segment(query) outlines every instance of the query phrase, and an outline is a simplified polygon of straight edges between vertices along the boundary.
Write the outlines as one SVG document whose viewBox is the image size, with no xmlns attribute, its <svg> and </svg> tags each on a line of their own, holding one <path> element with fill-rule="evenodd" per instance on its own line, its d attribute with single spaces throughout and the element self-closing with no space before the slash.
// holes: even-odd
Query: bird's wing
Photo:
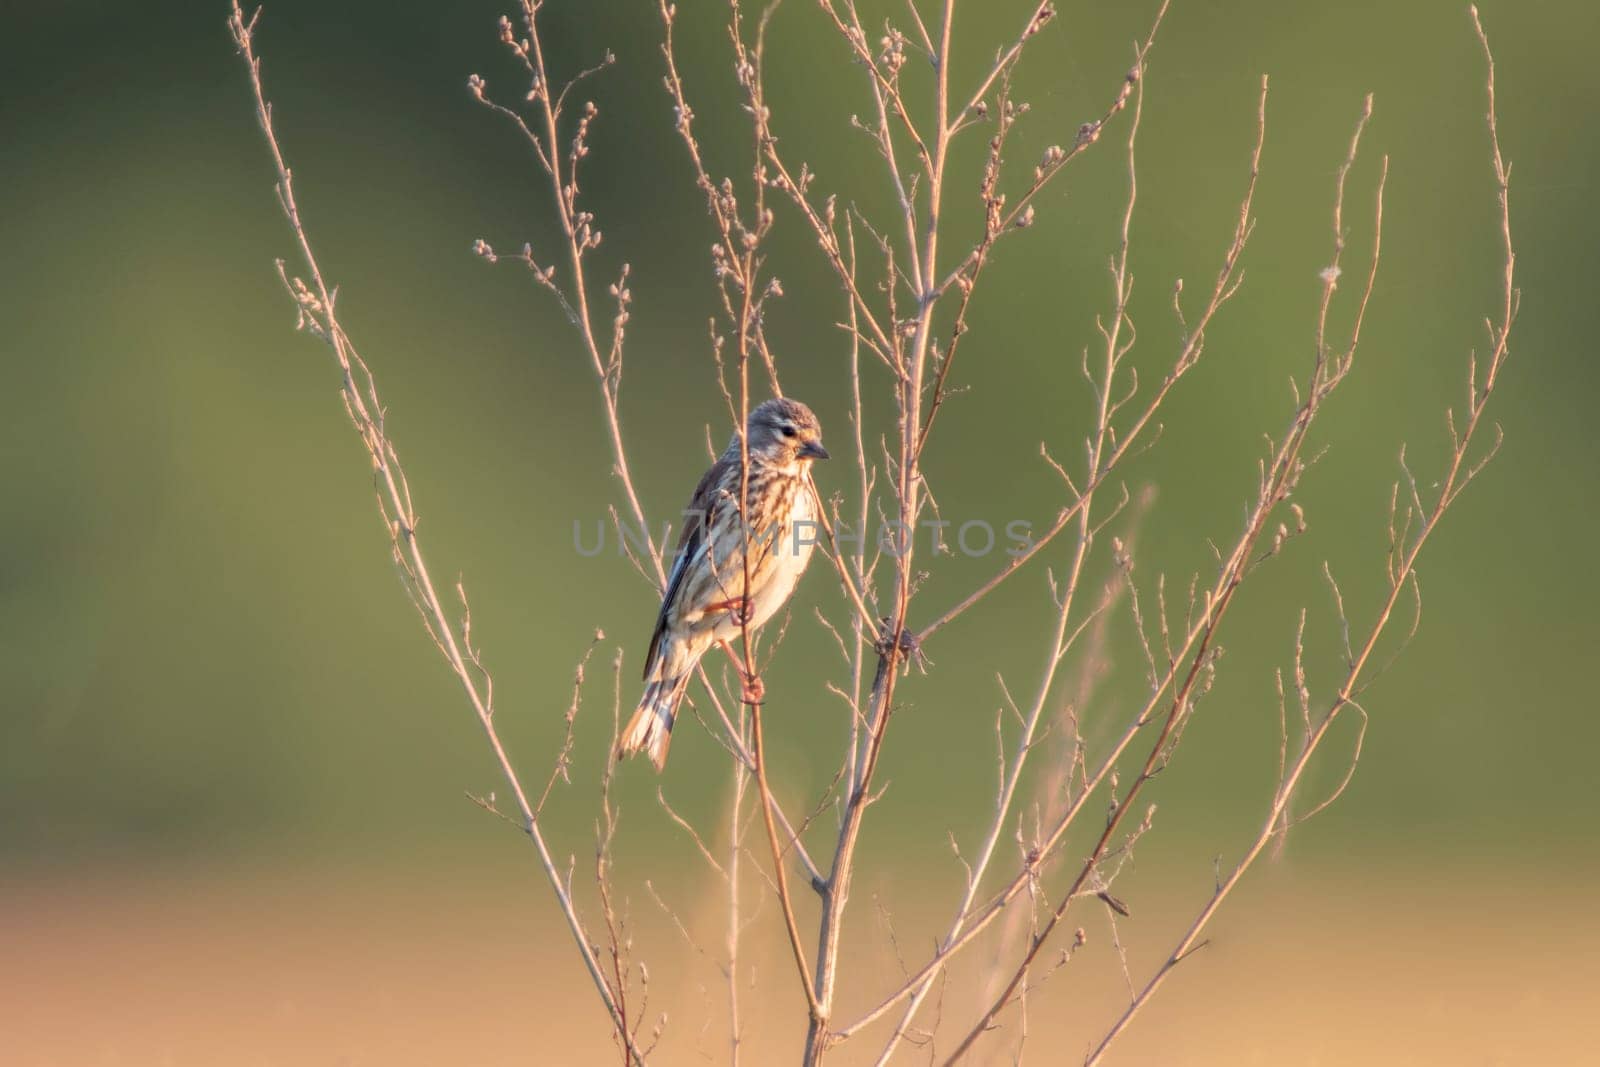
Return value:
<svg viewBox="0 0 1600 1067">
<path fill-rule="evenodd" d="M 735 462 L 725 457 L 717 460 L 704 474 L 691 497 L 670 573 L 645 661 L 644 676 L 647 680 L 674 606 L 685 590 L 685 577 L 706 548 L 706 530 L 713 519 L 713 511 L 726 502 L 720 486 Z"/>
</svg>

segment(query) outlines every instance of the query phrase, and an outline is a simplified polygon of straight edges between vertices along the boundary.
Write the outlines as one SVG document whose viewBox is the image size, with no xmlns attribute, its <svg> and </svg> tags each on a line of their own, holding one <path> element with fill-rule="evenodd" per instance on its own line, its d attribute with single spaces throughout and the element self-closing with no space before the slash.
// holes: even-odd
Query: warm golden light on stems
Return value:
<svg viewBox="0 0 1600 1067">
<path fill-rule="evenodd" d="M 1140 189 L 1137 152 L 1160 8 L 1092 119 L 1048 145 L 1030 174 L 1015 174 L 1025 104 L 1013 98 L 1013 74 L 1058 13 L 1051 2 L 1027 3 L 1023 25 L 995 35 L 977 4 L 906 0 L 903 16 L 865 19 L 853 0 L 815 0 L 834 50 L 813 60 L 857 75 L 864 132 L 894 203 L 873 218 L 846 187 L 825 192 L 781 135 L 810 116 L 784 114 L 764 83 L 773 4 L 751 19 L 731 0 L 723 28 L 742 115 L 738 177 L 718 177 L 703 146 L 676 51 L 677 7 L 658 0 L 664 87 L 707 221 L 714 300 L 707 354 L 737 439 L 739 517 L 750 516 L 752 388 L 780 395 L 785 355 L 767 329 L 768 313 L 786 293 L 772 266 L 774 229 L 795 224 L 828 275 L 827 318 L 844 336 L 855 484 L 828 497 L 807 480 L 841 596 L 819 623 L 835 640 L 847 679 L 814 686 L 845 706 L 838 772 L 807 819 L 770 787 L 761 658 L 747 612 L 724 646 L 741 683 L 738 694 L 697 670 L 733 775 L 726 856 L 658 793 L 659 807 L 728 887 L 725 953 L 730 1057 L 741 1055 L 740 933 L 753 913 L 739 893 L 746 789 L 754 777 L 786 944 L 805 998 L 804 1064 L 888 1020 L 878 1065 L 951 1025 L 958 1036 L 935 1047 L 946 1063 L 964 1058 L 1016 1011 L 1022 1044 L 1039 990 L 1084 941 L 1061 934 L 1077 899 L 1091 897 L 1126 915 L 1110 887 L 1154 817 L 1146 786 L 1174 760 L 1197 705 L 1211 691 L 1222 636 L 1240 589 L 1309 529 L 1295 494 L 1316 452 L 1308 443 L 1328 400 L 1352 371 L 1379 265 L 1388 159 L 1376 167 L 1370 255 L 1346 306 L 1347 335 L 1329 335 L 1346 246 L 1345 195 L 1374 106 L 1367 96 L 1334 178 L 1331 251 L 1321 271 L 1312 345 L 1284 425 L 1268 439 L 1238 532 L 1212 543 L 1216 568 L 1191 577 L 1186 604 L 1170 602 L 1165 575 L 1150 589 L 1136 573 L 1125 505 L 1145 522 L 1144 497 L 1118 485 L 1133 458 L 1156 442 L 1172 395 L 1204 356 L 1208 330 L 1240 291 L 1266 137 L 1267 78 L 1261 77 L 1240 200 L 1213 276 L 1187 304 L 1179 277 L 1168 301 L 1176 334 L 1149 380 L 1135 363 L 1133 230 Z M 957 361 L 997 250 L 1055 206 L 1044 194 L 1118 123 L 1125 123 L 1126 193 L 1108 266 L 1109 303 L 1081 365 L 1089 394 L 1079 460 L 1040 441 L 1039 454 L 1064 488 L 1043 531 L 969 590 L 946 592 L 938 555 L 919 552 L 909 535 L 896 552 L 847 537 L 876 514 L 910 532 L 939 507 L 922 466 L 930 439 L 975 357 Z M 1039 558 L 1049 561 L 1050 621 L 1015 629 L 1042 647 L 1037 680 L 1025 691 L 997 678 L 1006 703 L 995 716 L 997 784 L 969 859 L 950 835 L 963 875 L 946 918 L 927 933 L 928 954 L 879 989 L 865 976 L 848 1001 L 871 1006 L 841 1022 L 841 961 L 866 816 L 889 787 L 877 777 L 900 703 L 896 691 L 910 671 L 969 667 L 954 636 L 938 643 L 946 663 L 930 668 L 925 647 Z M 1488 129 L 1504 261 L 1486 356 L 1469 360 L 1467 406 L 1449 413 L 1450 450 L 1430 503 L 1404 460 L 1393 494 L 1384 596 L 1366 628 L 1352 627 L 1331 568 L 1324 564 L 1346 657 L 1339 683 L 1318 710 L 1306 681 L 1303 609 L 1294 630 L 1293 678 L 1303 726 L 1294 748 L 1282 674 L 1277 779 L 1258 832 L 1142 986 L 1127 975 L 1129 1002 L 1087 1055 L 1096 1063 L 1176 968 L 1201 945 L 1208 922 L 1266 848 L 1339 797 L 1353 776 L 1370 712 L 1361 704 L 1376 647 L 1409 597 L 1421 608 L 1416 561 L 1440 520 L 1495 450 L 1473 451 L 1500 375 L 1517 306 L 1506 165 L 1497 129 L 1493 56 L 1474 8 L 1473 27 L 1487 63 Z M 578 668 L 565 741 L 541 796 L 530 804 L 495 728 L 492 681 L 473 642 L 464 591 L 459 616 L 438 600 L 416 534 L 416 511 L 370 373 L 341 327 L 300 217 L 253 51 L 254 24 L 235 5 L 231 19 L 308 282 L 281 271 L 305 326 L 333 349 L 349 416 L 371 458 L 379 505 L 404 586 L 477 717 L 580 956 L 609 1017 L 624 1062 L 644 1063 L 665 1023 L 641 1043 L 649 979 L 632 961 L 611 878 L 612 766 L 603 771 L 595 869 L 605 944 L 591 937 L 541 835 L 540 814 L 571 766 L 583 665 Z M 571 90 L 615 61 L 611 54 L 558 89 L 547 69 L 536 0 L 523 0 L 520 27 L 503 19 L 499 36 L 528 81 L 516 106 L 499 103 L 475 74 L 468 89 L 524 139 L 547 185 L 561 248 L 501 255 L 480 240 L 480 257 L 521 263 L 568 317 L 596 383 L 620 502 L 612 516 L 644 533 L 644 559 L 628 554 L 647 583 L 666 586 L 666 546 L 652 540 L 624 447 L 620 381 L 632 298 L 626 265 L 608 289 L 613 309 L 597 311 L 591 257 L 602 235 L 578 182 L 599 110 Z M 1134 625 L 1148 690 L 1085 733 L 1072 716 L 1066 767 L 1042 767 L 1038 757 L 1069 656 L 1081 658 L 1124 602 Z M 923 1025 L 924 1007 L 961 957 L 989 931 L 1001 931 L 973 1016 Z M 1301 805 L 1298 790 L 1336 721 L 1354 717 L 1356 737 L 1329 794 Z M 976 173 L 952 173 L 962 135 L 981 128 L 989 139 Z M 816 925 L 803 924 L 791 893 L 790 863 L 819 899 Z M 956 74 L 969 34 L 991 59 L 965 80 Z M 788 691 L 780 706 L 802 715 L 819 692 Z M 752 522 L 743 521 L 744 597 L 749 602 Z M 945 609 L 918 617 L 923 588 L 938 587 Z M 690 929 L 651 884 L 650 892 L 692 946 Z M 1082 595 L 1102 564 L 1110 574 L 1102 596 Z M 1091 811 L 1082 850 L 1065 844 Z M 997 860 L 1009 840 L 1019 845 L 1015 867 Z M 812 823 L 831 807 L 837 824 L 825 832 Z M 864 424 L 875 419 L 892 428 L 875 441 Z M 1028 823 L 1028 788 L 1040 795 Z"/>
</svg>

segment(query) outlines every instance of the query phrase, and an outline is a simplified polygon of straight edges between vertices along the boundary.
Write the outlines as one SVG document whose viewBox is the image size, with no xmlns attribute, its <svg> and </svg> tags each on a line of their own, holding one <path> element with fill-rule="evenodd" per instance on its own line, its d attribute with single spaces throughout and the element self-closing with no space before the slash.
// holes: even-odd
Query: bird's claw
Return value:
<svg viewBox="0 0 1600 1067">
<path fill-rule="evenodd" d="M 708 606 L 707 613 L 719 611 L 725 612 L 732 623 L 741 627 L 747 626 L 753 619 L 752 603 L 749 597 L 739 597 L 724 601 Z"/>
<path fill-rule="evenodd" d="M 764 684 L 759 676 L 752 675 L 744 678 L 741 698 L 743 703 L 747 705 L 758 705 L 764 703 Z"/>
</svg>

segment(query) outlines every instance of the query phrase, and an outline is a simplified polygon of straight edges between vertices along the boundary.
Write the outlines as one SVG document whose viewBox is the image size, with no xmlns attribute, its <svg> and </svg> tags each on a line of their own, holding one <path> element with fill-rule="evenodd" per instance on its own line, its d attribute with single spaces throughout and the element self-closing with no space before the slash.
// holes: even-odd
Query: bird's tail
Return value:
<svg viewBox="0 0 1600 1067">
<path fill-rule="evenodd" d="M 658 772 L 664 768 L 677 709 L 686 691 L 692 672 L 685 671 L 680 674 L 648 683 L 636 711 L 620 735 L 616 755 L 618 759 L 643 751 L 647 752 Z"/>
</svg>

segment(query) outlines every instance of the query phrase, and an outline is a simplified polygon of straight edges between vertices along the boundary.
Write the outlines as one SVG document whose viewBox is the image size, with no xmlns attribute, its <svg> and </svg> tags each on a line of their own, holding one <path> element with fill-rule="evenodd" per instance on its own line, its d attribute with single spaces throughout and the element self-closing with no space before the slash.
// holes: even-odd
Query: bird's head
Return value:
<svg viewBox="0 0 1600 1067">
<path fill-rule="evenodd" d="M 777 398 L 764 402 L 749 412 L 747 427 L 748 448 L 753 459 L 793 472 L 805 470 L 813 460 L 830 458 L 822 444 L 820 425 L 814 413 L 804 404 L 790 398 Z M 735 455 L 740 449 L 736 434 L 730 448 Z"/>
</svg>

